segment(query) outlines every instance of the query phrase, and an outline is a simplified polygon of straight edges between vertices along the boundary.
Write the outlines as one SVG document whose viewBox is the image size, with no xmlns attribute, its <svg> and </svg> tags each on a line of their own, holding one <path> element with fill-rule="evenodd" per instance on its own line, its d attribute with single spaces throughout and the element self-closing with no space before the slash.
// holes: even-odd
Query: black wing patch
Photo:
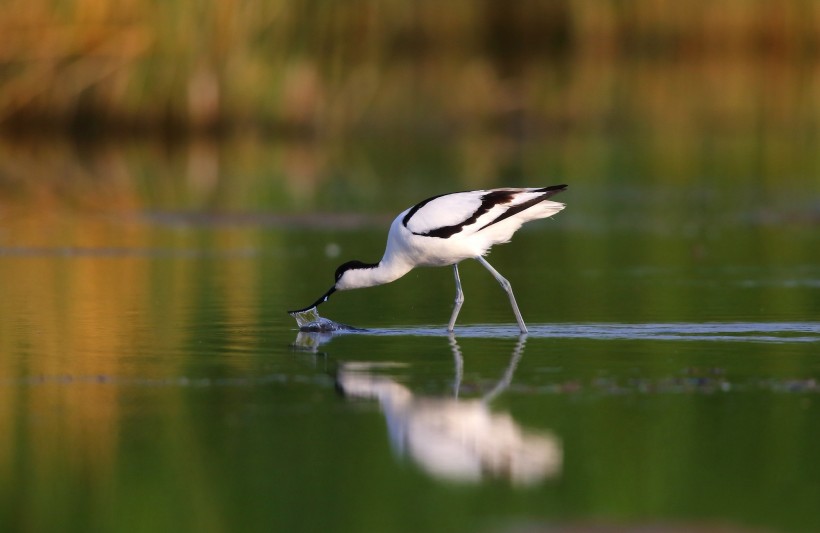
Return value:
<svg viewBox="0 0 820 533">
<path fill-rule="evenodd" d="M 487 193 L 481 197 L 481 205 L 473 212 L 471 216 L 459 223 L 454 225 L 440 227 L 426 232 L 420 233 L 413 232 L 415 235 L 442 238 L 448 238 L 457 233 L 463 230 L 463 228 L 474 223 L 481 216 L 497 205 L 505 204 L 511 201 L 515 195 L 515 191 L 498 190 Z M 418 204 L 404 217 L 403 222 L 405 228 L 411 216 L 428 202 L 439 197 L 433 197 Z"/>
<path fill-rule="evenodd" d="M 552 196 L 556 194 L 565 190 L 569 186 L 565 184 L 550 186 L 536 190 L 536 192 L 541 192 L 550 193 L 549 196 Z"/>
<path fill-rule="evenodd" d="M 544 192 L 544 194 L 530 200 L 514 206 L 507 210 L 495 219 L 481 227 L 478 231 L 480 231 L 492 225 L 502 221 L 535 205 L 546 200 L 558 193 L 566 189 L 567 185 L 559 185 L 540 189 L 533 192 Z"/>
<path fill-rule="evenodd" d="M 484 214 L 496 206 L 508 203 L 514 199 L 518 191 L 501 189 L 491 191 L 481 197 L 481 204 L 468 218 L 457 224 L 441 227 L 425 232 L 411 232 L 416 235 L 440 238 L 448 238 L 460 232 L 466 227 L 474 223 Z M 512 207 L 490 222 L 484 225 L 481 229 L 485 228 L 512 216 L 549 198 L 566 189 L 567 185 L 558 185 L 530 191 L 545 193 L 531 200 Z M 405 228 L 414 214 L 428 203 L 447 194 L 429 198 L 417 204 L 403 217 L 402 222 Z"/>
</svg>

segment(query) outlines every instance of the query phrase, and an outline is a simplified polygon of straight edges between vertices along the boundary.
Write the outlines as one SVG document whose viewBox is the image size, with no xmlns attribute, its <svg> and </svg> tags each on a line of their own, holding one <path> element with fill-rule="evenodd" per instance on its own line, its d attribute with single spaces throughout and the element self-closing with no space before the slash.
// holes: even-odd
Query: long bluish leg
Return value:
<svg viewBox="0 0 820 533">
<path fill-rule="evenodd" d="M 507 293 L 514 313 L 520 329 L 521 333 L 527 333 L 528 331 L 519 310 L 512 290 L 511 284 L 481 256 L 477 256 L 476 260 L 480 262 L 485 268 L 487 268 Z"/>
<path fill-rule="evenodd" d="M 453 311 L 448 326 L 448 331 L 453 332 L 456 320 L 464 301 L 464 297 L 461 285 L 457 264 L 453 264 L 453 268 L 456 287 L 456 294 Z"/>
</svg>

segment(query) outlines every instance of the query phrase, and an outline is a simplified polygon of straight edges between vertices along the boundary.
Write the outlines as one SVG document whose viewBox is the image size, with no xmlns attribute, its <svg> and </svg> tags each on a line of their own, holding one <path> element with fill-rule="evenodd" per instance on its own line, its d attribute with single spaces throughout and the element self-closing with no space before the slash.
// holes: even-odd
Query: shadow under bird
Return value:
<svg viewBox="0 0 820 533">
<path fill-rule="evenodd" d="M 521 332 L 526 333 L 527 329 L 517 305 L 510 283 L 483 258 L 494 244 L 507 243 L 525 222 L 550 217 L 565 208 L 565 204 L 548 200 L 553 196 L 565 190 L 568 185 L 556 185 L 542 188 L 508 188 L 450 193 L 429 198 L 400 213 L 391 224 L 384 254 L 379 263 L 366 263 L 356 260 L 347 262 L 336 268 L 334 285 L 315 302 L 306 308 L 288 312 L 293 315 L 307 311 L 325 302 L 336 291 L 363 288 L 389 283 L 403 276 L 416 267 L 453 266 L 456 288 L 455 304 L 448 326 L 448 331 L 452 331 L 464 300 L 457 263 L 470 258 L 477 260 L 495 277 L 507 294 Z"/>
</svg>

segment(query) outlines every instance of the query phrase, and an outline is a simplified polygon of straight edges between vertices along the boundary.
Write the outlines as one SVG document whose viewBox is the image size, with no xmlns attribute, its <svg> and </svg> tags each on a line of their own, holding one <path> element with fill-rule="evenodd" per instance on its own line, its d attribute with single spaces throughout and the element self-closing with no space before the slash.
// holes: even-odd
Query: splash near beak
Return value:
<svg viewBox="0 0 820 533">
<path fill-rule="evenodd" d="M 298 314 L 302 313 L 314 308 L 328 300 L 331 294 L 333 294 L 336 290 L 335 286 L 333 286 L 322 296 L 318 300 L 312 304 L 302 309 L 297 310 L 287 311 L 287 313 L 291 315 Z"/>
</svg>

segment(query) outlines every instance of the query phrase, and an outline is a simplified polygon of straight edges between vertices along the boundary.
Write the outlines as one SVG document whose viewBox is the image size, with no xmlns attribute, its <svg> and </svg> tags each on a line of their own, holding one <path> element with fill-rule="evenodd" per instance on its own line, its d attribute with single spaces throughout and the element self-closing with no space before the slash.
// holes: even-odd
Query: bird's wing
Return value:
<svg viewBox="0 0 820 533">
<path fill-rule="evenodd" d="M 463 226 L 476 211 L 482 207 L 482 197 L 487 191 L 474 191 L 451 193 L 426 199 L 412 207 L 403 218 L 403 225 L 414 234 L 424 235 L 444 227 Z"/>
<path fill-rule="evenodd" d="M 516 214 L 560 191 L 552 188 L 540 189 L 503 189 L 483 190 L 453 193 L 427 199 L 408 210 L 402 221 L 406 228 L 417 235 L 446 238 L 463 231 L 476 231 Z"/>
</svg>

